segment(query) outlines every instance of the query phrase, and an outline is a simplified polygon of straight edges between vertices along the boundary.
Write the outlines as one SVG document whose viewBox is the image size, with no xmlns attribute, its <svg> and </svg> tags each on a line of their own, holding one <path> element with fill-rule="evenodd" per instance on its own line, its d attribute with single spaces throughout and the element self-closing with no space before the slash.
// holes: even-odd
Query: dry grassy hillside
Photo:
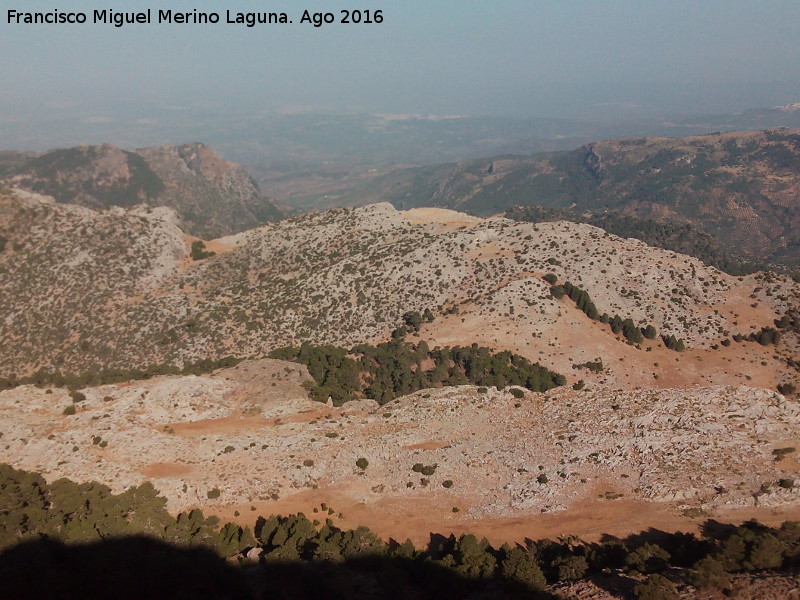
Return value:
<svg viewBox="0 0 800 600">
<path fill-rule="evenodd" d="M 720 347 L 721 340 L 761 330 L 798 303 L 798 285 L 788 278 L 762 274 L 735 278 L 690 258 L 613 236 L 591 226 L 560 222 L 533 225 L 499 218 L 477 219 L 455 213 L 420 210 L 402 214 L 386 204 L 306 215 L 208 243 L 218 254 L 197 262 L 188 257 L 190 241 L 177 226 L 174 214 L 164 208 L 99 211 L 6 194 L 1 201 L 2 235 L 8 240 L 0 257 L 0 283 L 6 303 L 0 325 L 2 340 L 2 375 L 25 374 L 40 368 L 75 372 L 104 365 L 123 368 L 227 356 L 258 357 L 275 348 L 305 341 L 346 345 L 386 338 L 406 311 L 430 308 L 438 317 L 420 333 L 435 343 L 481 343 L 499 349 L 511 349 L 573 378 L 625 386 L 751 383 L 771 387 L 792 375 L 785 362 L 797 355 L 794 334 L 787 334 L 777 347 L 745 342 Z M 638 349 L 601 323 L 588 319 L 569 298 L 554 299 L 543 276 L 550 273 L 587 291 L 600 312 L 632 319 L 638 326 L 654 325 L 659 333 L 683 339 L 688 349 L 683 354 L 665 349 L 659 338 L 644 341 Z M 570 367 L 600 358 L 607 368 L 596 376 Z"/>
</svg>

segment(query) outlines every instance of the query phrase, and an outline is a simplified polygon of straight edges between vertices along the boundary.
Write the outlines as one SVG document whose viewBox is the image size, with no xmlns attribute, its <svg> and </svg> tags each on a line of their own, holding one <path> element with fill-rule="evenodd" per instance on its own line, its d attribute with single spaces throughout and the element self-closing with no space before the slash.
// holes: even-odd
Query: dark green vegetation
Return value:
<svg viewBox="0 0 800 600">
<path fill-rule="evenodd" d="M 747 261 L 723 249 L 720 243 L 711 235 L 703 232 L 688 224 L 676 222 L 664 222 L 614 212 L 594 213 L 539 206 L 517 206 L 505 212 L 506 217 L 516 220 L 536 223 L 540 222 L 563 221 L 589 224 L 621 237 L 638 239 L 651 246 L 692 256 L 700 260 L 706 265 L 713 266 L 731 275 L 741 275 L 751 273 L 764 267 Z"/>
<path fill-rule="evenodd" d="M 591 319 L 608 324 L 615 335 L 621 333 L 626 340 L 633 344 L 640 344 L 645 338 L 655 339 L 657 335 L 657 329 L 651 324 L 641 327 L 637 326 L 630 317 L 623 319 L 618 315 L 611 317 L 606 313 L 600 315 L 588 292 L 569 282 L 556 286 L 558 279 L 554 273 L 548 273 L 542 278 L 551 285 L 551 293 L 555 298 L 560 299 L 566 296 L 573 300 L 578 308 Z M 670 336 L 661 336 L 665 346 L 672 350 L 681 351 L 685 349 L 683 340 Z M 593 370 L 592 366 L 588 363 L 577 367 L 585 366 Z M 599 366 L 602 371 L 602 361 Z"/>
<path fill-rule="evenodd" d="M 115 369 L 111 368 L 87 371 L 79 374 L 63 374 L 59 371 L 51 372 L 39 371 L 30 376 L 19 378 L 13 376 L 0 378 L 0 390 L 13 388 L 22 385 L 27 385 L 65 387 L 73 389 L 123 382 L 133 380 L 141 380 L 163 375 L 198 375 L 211 372 L 217 369 L 233 367 L 243 360 L 229 356 L 218 360 L 204 359 L 191 363 L 185 363 L 183 368 L 165 364 L 157 365 L 152 365 L 143 369 Z"/>
<path fill-rule="evenodd" d="M 0 464 L 0 548 L 6 548 L 16 543 L 46 537 L 69 543 L 88 542 L 127 535 L 144 534 L 181 546 L 205 546 L 224 556 L 233 555 L 254 544 L 250 530 L 229 523 L 221 527 L 215 517 L 205 518 L 199 509 L 173 517 L 166 511 L 166 501 L 149 482 L 131 488 L 120 494 L 113 494 L 107 486 L 95 482 L 79 484 L 67 479 L 60 479 L 49 484 L 39 474 L 15 469 L 5 464 Z"/>
<path fill-rule="evenodd" d="M 411 542 L 383 541 L 366 527 L 343 530 L 330 521 L 311 521 L 303 515 L 259 517 L 252 531 L 229 523 L 220 529 L 215 519 L 207 519 L 197 510 L 173 518 L 164 510 L 165 500 L 147 483 L 116 495 L 98 483 L 79 484 L 63 479 L 48 485 L 40 475 L 0 465 L 0 574 L 6 598 L 92 598 L 96 586 L 118 585 L 120 597 L 184 598 L 200 584 L 196 580 L 175 586 L 188 569 L 208 589 L 221 590 L 214 598 L 318 598 L 323 593 L 334 598 L 462 598 L 472 593 L 487 598 L 550 597 L 545 590 L 547 584 L 601 578 L 610 583 L 614 577 L 637 581 L 636 598 L 667 599 L 677 585 L 732 591 L 735 573 L 800 567 L 800 526 L 790 521 L 775 529 L 750 520 L 738 527 L 707 520 L 700 535 L 651 531 L 623 539 L 607 536 L 599 543 L 547 539 L 497 547 L 470 534 L 446 537 L 433 534 L 425 548 L 416 548 Z M 219 557 L 240 557 L 254 547 L 261 556 L 257 570 L 252 565 L 246 573 L 234 568 L 225 569 Z M 107 571 L 119 574 L 109 581 Z"/>
<path fill-rule="evenodd" d="M 756 342 L 763 346 L 779 344 L 781 337 L 781 332 L 773 327 L 763 327 L 760 331 L 747 334 L 736 334 L 732 336 L 732 339 L 737 342 L 747 341 Z"/>
<path fill-rule="evenodd" d="M 191 258 L 196 261 L 205 259 L 213 256 L 217 253 L 205 250 L 205 243 L 201 240 L 197 240 L 192 242 L 191 249 Z"/>
<path fill-rule="evenodd" d="M 430 349 L 424 340 L 415 345 L 395 335 L 392 340 L 377 345 L 361 344 L 349 350 L 333 346 L 314 346 L 306 343 L 297 348 L 282 348 L 269 353 L 271 358 L 305 363 L 315 382 L 309 389 L 312 398 L 325 403 L 330 396 L 336 406 L 357 398 L 372 398 L 383 404 L 397 397 L 425 388 L 469 384 L 502 388 L 507 385 L 520 386 L 535 391 L 544 391 L 565 384 L 564 377 L 509 351 L 493 353 L 487 348 L 474 344 L 469 347 L 449 347 Z"/>
</svg>

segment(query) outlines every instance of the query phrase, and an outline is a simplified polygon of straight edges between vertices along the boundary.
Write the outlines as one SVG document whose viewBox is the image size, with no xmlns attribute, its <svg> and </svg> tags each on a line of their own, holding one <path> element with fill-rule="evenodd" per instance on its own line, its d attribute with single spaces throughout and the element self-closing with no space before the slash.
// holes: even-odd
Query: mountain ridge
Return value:
<svg viewBox="0 0 800 600">
<path fill-rule="evenodd" d="M 172 207 L 180 217 L 184 230 L 200 237 L 212 238 L 241 231 L 283 217 L 285 213 L 261 193 L 253 178 L 239 165 L 223 160 L 202 142 L 175 146 L 166 145 L 129 151 L 106 144 L 95 146 L 85 145 L 36 154 L 24 152 L 0 152 L 0 185 L 22 189 L 52 196 L 59 202 L 97 208 L 143 204 Z"/>
<path fill-rule="evenodd" d="M 577 381 L 576 365 L 612 356 L 622 363 L 593 378 L 620 385 L 667 384 L 680 376 L 669 363 L 711 360 L 720 368 L 703 375 L 699 363 L 689 381 L 725 382 L 725 369 L 715 356 L 738 356 L 733 350 L 718 345 L 733 336 L 756 334 L 795 308 L 799 285 L 787 277 L 766 273 L 733 278 L 694 259 L 610 234 L 589 225 L 561 222 L 536 224 L 418 209 L 403 213 L 386 204 L 303 215 L 209 242 L 216 255 L 193 261 L 190 242 L 170 209 L 139 207 L 101 211 L 7 194 L 1 198 L 0 234 L 8 240 L 0 257 L 0 286 L 9 300 L 0 327 L 2 338 L 16 341 L 2 348 L 3 376 L 29 374 L 39 369 L 74 373 L 97 368 L 142 368 L 152 365 L 262 356 L 279 347 L 313 343 L 345 346 L 388 339 L 408 311 L 433 310 L 437 321 L 420 329 L 430 345 L 478 345 L 515 352 Z M 590 319 L 571 299 L 554 297 L 545 274 L 585 290 L 601 314 L 630 318 L 636 327 L 654 325 L 659 334 L 682 339 L 689 351 L 678 356 L 655 339 L 636 348 L 599 321 Z M 782 341 L 779 355 L 754 343 L 748 352 L 764 357 L 765 368 L 745 367 L 733 377 L 753 377 L 774 389 L 794 348 L 791 333 Z"/>
<path fill-rule="evenodd" d="M 683 223 L 715 237 L 722 248 L 753 261 L 793 267 L 800 263 L 800 141 L 800 130 L 777 129 L 753 132 L 736 132 L 677 138 L 626 138 L 594 142 L 573 150 L 524 156 L 508 155 L 394 171 L 358 187 L 324 197 L 322 206 L 356 205 L 386 200 L 401 209 L 417 206 L 438 206 L 484 216 L 499 213 L 519 205 L 565 208 L 599 214 L 610 211 L 637 218 Z"/>
</svg>

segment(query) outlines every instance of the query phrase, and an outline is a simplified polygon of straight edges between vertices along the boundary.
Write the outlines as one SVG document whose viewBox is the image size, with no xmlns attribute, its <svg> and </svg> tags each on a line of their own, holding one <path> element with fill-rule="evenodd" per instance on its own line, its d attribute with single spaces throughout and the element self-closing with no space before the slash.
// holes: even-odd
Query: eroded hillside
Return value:
<svg viewBox="0 0 800 600">
<path fill-rule="evenodd" d="M 480 343 L 491 348 L 512 350 L 571 378 L 624 387 L 752 383 L 770 388 L 797 377 L 787 362 L 796 358 L 796 333 L 788 328 L 778 346 L 731 341 L 733 335 L 757 333 L 797 307 L 798 285 L 789 278 L 766 274 L 733 278 L 686 256 L 652 248 L 636 240 L 617 238 L 591 226 L 564 222 L 531 224 L 499 218 L 478 219 L 445 211 L 418 210 L 402 214 L 386 204 L 301 216 L 207 243 L 215 255 L 196 262 L 189 257 L 191 239 L 184 236 L 173 213 L 165 208 L 100 211 L 6 194 L 2 199 L 2 235 L 8 240 L 0 257 L 0 282 L 6 302 L 0 336 L 9 342 L 2 347 L 2 376 L 58 369 L 72 373 L 98 367 L 128 368 L 226 357 L 259 357 L 278 347 L 310 342 L 344 345 L 386 339 L 407 311 L 432 309 L 437 319 L 418 333 L 432 345 Z M 638 327 L 654 326 L 660 337 L 632 344 L 601 322 L 588 318 L 571 299 L 554 297 L 544 276 L 550 273 L 587 291 L 600 314 L 629 319 Z M 660 336 L 674 336 L 685 343 L 684 353 L 666 349 Z M 599 358 L 605 366 L 599 373 L 577 368 Z"/>
</svg>

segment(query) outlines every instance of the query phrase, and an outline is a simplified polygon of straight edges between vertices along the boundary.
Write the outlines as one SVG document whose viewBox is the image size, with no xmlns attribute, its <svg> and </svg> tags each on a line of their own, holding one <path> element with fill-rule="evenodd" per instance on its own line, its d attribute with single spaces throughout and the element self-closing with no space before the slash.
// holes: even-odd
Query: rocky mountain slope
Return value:
<svg viewBox="0 0 800 600">
<path fill-rule="evenodd" d="M 617 211 L 627 215 L 690 224 L 699 230 L 713 235 L 725 248 L 763 262 L 796 265 L 800 259 L 800 131 L 779 129 L 756 132 L 715 134 L 683 138 L 634 138 L 594 142 L 572 151 L 522 156 L 500 156 L 451 164 L 394 171 L 367 184 L 336 194 L 328 194 L 323 202 L 330 206 L 387 201 L 398 207 L 440 206 L 486 216 L 518 205 L 539 205 L 549 207 L 569 207 L 581 211 Z"/>
<path fill-rule="evenodd" d="M 204 375 L 168 376 L 96 386 L 88 376 L 78 389 L 24 385 L 0 391 L 0 462 L 40 472 L 47 478 L 97 479 L 119 490 L 148 479 L 166 495 L 171 511 L 200 506 L 248 525 L 255 514 L 324 513 L 347 526 L 367 524 L 382 535 L 424 541 L 431 531 L 470 531 L 501 542 L 566 534 L 595 535 L 693 527 L 703 518 L 784 520 L 797 514 L 798 409 L 792 386 L 800 385 L 800 283 L 772 272 L 733 277 L 690 257 L 610 234 L 588 224 L 561 222 L 534 223 L 427 208 L 400 212 L 387 203 L 299 216 L 206 242 L 204 251 L 196 252 L 174 209 L 137 206 L 95 210 L 19 190 L 0 192 L 0 385 L 38 370 L 71 374 L 238 357 L 248 361 Z M 515 353 L 566 376 L 566 385 L 542 393 L 496 385 L 435 387 L 379 402 L 367 397 L 338 406 L 309 399 L 316 367 L 264 358 L 273 349 L 307 343 L 345 346 L 387 340 L 413 310 L 425 314 L 404 338 L 431 348 L 472 344 Z"/>
<path fill-rule="evenodd" d="M 517 398 L 507 390 L 464 386 L 421 391 L 381 406 L 369 399 L 335 408 L 309 400 L 301 384 L 310 376 L 304 367 L 280 361 L 250 361 L 205 377 L 172 377 L 86 389 L 75 414 L 63 414 L 73 401 L 66 391 L 26 387 L 0 392 L 0 431 L 4 431 L 0 460 L 42 472 L 47 479 L 100 480 L 118 492 L 149 479 L 167 497 L 172 512 L 199 506 L 246 521 L 255 515 L 302 510 L 309 515 L 332 506 L 334 518 L 350 526 L 366 524 L 383 535 L 427 541 L 428 531 L 468 530 L 502 541 L 559 533 L 588 534 L 599 523 L 558 520 L 560 514 L 592 505 L 596 520 L 621 532 L 676 519 L 687 524 L 695 517 L 729 517 L 742 509 L 770 518 L 770 511 L 787 511 L 797 504 L 798 490 L 792 483 L 798 468 L 796 453 L 800 408 L 775 392 L 741 386 L 639 391 L 576 391 L 563 389 Z"/>
<path fill-rule="evenodd" d="M 432 345 L 480 345 L 512 351 L 576 380 L 626 387 L 756 382 L 768 388 L 795 380 L 796 334 L 789 327 L 777 347 L 730 340 L 733 336 L 756 334 L 796 308 L 800 287 L 789 278 L 770 274 L 731 277 L 688 257 L 649 247 L 637 240 L 618 238 L 589 225 L 560 222 L 533 224 L 499 218 L 481 219 L 447 211 L 419 209 L 404 214 L 385 204 L 301 216 L 207 243 L 214 255 L 199 261 L 189 258 L 191 240 L 180 230 L 175 213 L 167 208 L 95 210 L 7 193 L 0 200 L 0 234 L 7 240 L 0 256 L 0 287 L 6 300 L 0 325 L 2 376 L 28 374 L 38 369 L 74 373 L 103 367 L 128 368 L 206 359 L 262 357 L 275 348 L 305 342 L 350 345 L 387 338 L 408 311 L 432 310 L 437 319 L 422 326 L 418 337 Z M 679 353 L 666 348 L 659 337 L 631 343 L 604 323 L 590 318 L 570 298 L 555 298 L 544 276 L 549 273 L 586 291 L 600 313 L 631 320 L 637 327 L 654 326 L 660 336 L 680 338 L 688 350 Z M 580 366 L 600 359 L 604 366 L 598 370 Z"/>
<path fill-rule="evenodd" d="M 143 202 L 153 206 L 169 206 L 177 212 L 186 231 L 201 237 L 215 237 L 248 229 L 284 216 L 274 203 L 262 195 L 256 183 L 241 166 L 221 160 L 212 150 L 200 143 L 178 146 L 164 146 L 127 151 L 109 145 L 83 146 L 40 153 L 0 152 L 0 185 L 51 195 L 59 202 L 95 208 L 115 206 L 132 206 Z"/>
</svg>

